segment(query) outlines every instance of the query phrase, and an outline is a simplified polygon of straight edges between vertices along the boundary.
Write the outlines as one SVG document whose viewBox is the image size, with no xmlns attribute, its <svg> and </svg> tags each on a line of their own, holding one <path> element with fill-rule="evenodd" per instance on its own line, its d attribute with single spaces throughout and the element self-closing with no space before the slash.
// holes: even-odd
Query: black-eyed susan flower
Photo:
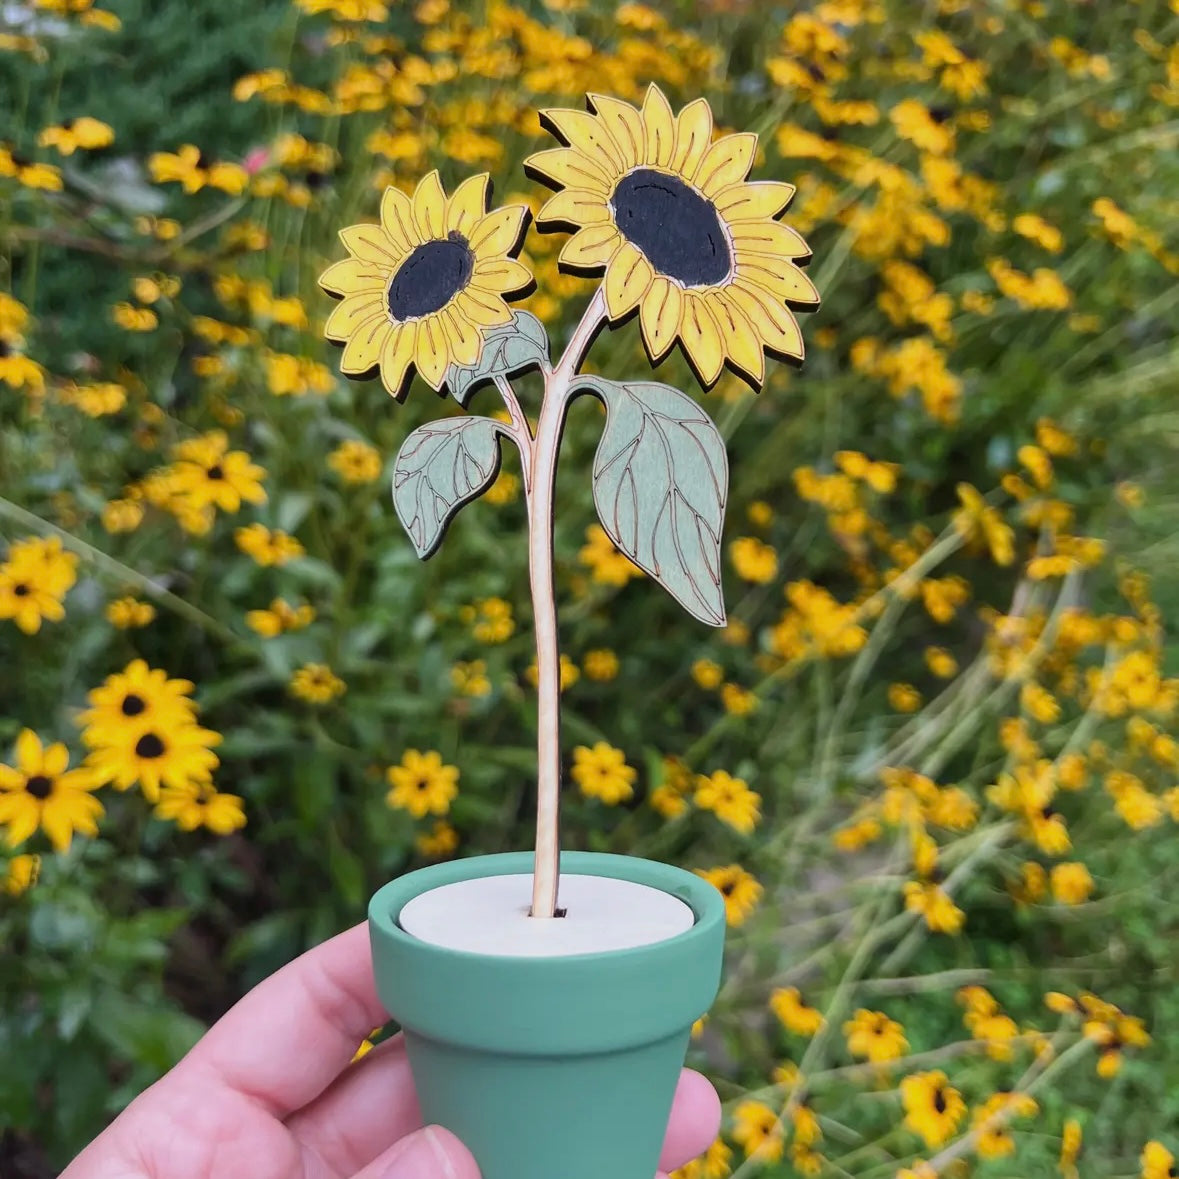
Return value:
<svg viewBox="0 0 1179 1179">
<path fill-rule="evenodd" d="M 724 899 L 727 925 L 734 927 L 742 925 L 756 907 L 763 893 L 763 887 L 753 875 L 736 864 L 705 870 L 696 870 L 699 874 L 721 892 Z"/>
<path fill-rule="evenodd" d="M 737 1105 L 733 1112 L 732 1138 L 742 1147 L 747 1158 L 752 1158 L 763 1163 L 777 1162 L 782 1156 L 784 1148 L 784 1129 L 781 1120 L 775 1112 L 763 1103 L 755 1101 L 743 1101 Z"/>
<path fill-rule="evenodd" d="M 561 692 L 577 683 L 581 675 L 581 670 L 569 656 L 562 652 L 559 661 L 559 687 Z M 539 679 L 538 666 L 535 657 L 524 672 L 524 677 L 529 686 L 536 690 Z"/>
<path fill-rule="evenodd" d="M 294 607 L 282 598 L 275 598 L 267 609 L 248 611 L 244 619 L 249 627 L 264 638 L 273 638 L 285 632 L 302 629 L 309 625 L 316 618 L 314 607 L 304 603 Z"/>
<path fill-rule="evenodd" d="M 234 538 L 239 549 L 248 555 L 260 566 L 282 566 L 306 553 L 302 543 L 295 537 L 280 529 L 271 529 L 259 522 L 235 529 Z"/>
<path fill-rule="evenodd" d="M 597 523 L 586 528 L 586 543 L 579 551 L 579 561 L 590 569 L 592 579 L 598 583 L 613 586 L 623 586 L 633 578 L 642 577 L 644 572 L 615 547 L 605 530 Z"/>
<path fill-rule="evenodd" d="M 63 549 L 60 539 L 53 537 L 48 539 L 30 538 L 11 544 L 5 561 L 0 566 L 0 619 L 10 619 L 26 634 L 37 634 L 44 620 L 59 621 L 64 617 L 63 599 L 76 580 L 77 556 Z"/>
<path fill-rule="evenodd" d="M 852 1018 L 843 1024 L 843 1030 L 847 1040 L 849 1052 L 854 1056 L 866 1059 L 875 1064 L 897 1059 L 905 1054 L 909 1047 L 902 1025 L 882 1012 L 860 1008 L 856 1010 Z"/>
<path fill-rule="evenodd" d="M 176 727 L 195 721 L 196 707 L 190 696 L 195 687 L 191 681 L 170 677 L 162 669 L 151 669 L 144 659 L 134 659 L 120 672 L 108 676 L 101 685 L 88 693 L 90 708 L 82 712 L 78 719 L 83 728 L 82 739 L 89 747 L 119 741 L 156 727 Z"/>
<path fill-rule="evenodd" d="M 661 765 L 662 779 L 649 795 L 650 806 L 666 819 L 674 819 L 686 813 L 694 784 L 693 775 L 681 758 L 673 756 L 664 756 Z"/>
<path fill-rule="evenodd" d="M 965 919 L 965 914 L 938 883 L 929 881 L 906 881 L 903 888 L 904 901 L 906 910 L 920 914 L 931 931 L 955 934 L 960 931 Z"/>
<path fill-rule="evenodd" d="M 207 186 L 218 189 L 232 195 L 240 195 L 245 189 L 250 179 L 246 171 L 240 164 L 209 161 L 195 145 L 187 144 L 181 147 L 177 153 L 157 152 L 149 156 L 148 165 L 152 180 L 156 183 L 179 182 L 186 193 L 192 194 Z"/>
<path fill-rule="evenodd" d="M 729 545 L 729 556 L 735 570 L 740 578 L 754 584 L 768 584 L 778 575 L 778 561 L 776 552 L 771 546 L 754 537 L 738 537 Z"/>
<path fill-rule="evenodd" d="M 976 1148 L 981 1158 L 1006 1157 L 1015 1152 L 1015 1142 L 1009 1128 L 1009 1122 L 1013 1119 L 1033 1116 L 1038 1110 L 1037 1102 L 1026 1093 L 998 1092 L 989 1097 L 972 1115 L 972 1127 L 976 1135 Z"/>
<path fill-rule="evenodd" d="M 1141 1155 L 1141 1179 L 1174 1179 L 1179 1174 L 1174 1154 L 1160 1142 L 1151 1139 L 1145 1146 Z"/>
<path fill-rule="evenodd" d="M 1081 1150 L 1083 1133 L 1081 1124 L 1076 1118 L 1070 1118 L 1065 1123 L 1062 1131 L 1060 1152 L 1058 1165 L 1063 1179 L 1078 1179 L 1077 1161 Z"/>
<path fill-rule="evenodd" d="M 598 741 L 592 747 L 580 746 L 575 747 L 571 776 L 578 786 L 583 796 L 598 799 L 608 805 L 617 805 L 630 799 L 633 795 L 633 785 L 637 776 L 637 771 L 626 762 L 625 753 L 603 741 Z"/>
<path fill-rule="evenodd" d="M 114 141 L 114 133 L 111 127 L 105 123 L 89 116 L 83 116 L 76 119 L 67 120 L 60 124 L 45 128 L 39 133 L 38 142 L 40 146 L 50 146 L 55 148 L 63 155 L 72 155 L 77 149 L 94 150 L 106 147 Z"/>
<path fill-rule="evenodd" d="M 583 661 L 583 669 L 588 679 L 600 682 L 607 682 L 612 680 L 617 676 L 620 666 L 618 656 L 611 650 L 602 648 L 588 651 Z"/>
<path fill-rule="evenodd" d="M 670 1179 L 723 1179 L 730 1174 L 732 1150 L 719 1136 L 699 1158 L 692 1160 L 684 1166 L 670 1173 Z"/>
<path fill-rule="evenodd" d="M 422 855 L 430 858 L 439 859 L 449 856 L 457 849 L 459 841 L 458 833 L 450 823 L 441 819 L 436 821 L 430 831 L 419 833 L 415 838 L 414 844 L 417 851 Z"/>
<path fill-rule="evenodd" d="M 804 1036 L 813 1036 L 825 1025 L 825 1019 L 821 1012 L 805 1003 L 797 986 L 777 989 L 771 994 L 769 1005 L 771 1010 L 787 1031 Z"/>
<path fill-rule="evenodd" d="M 174 785 L 163 786 L 154 813 L 157 818 L 174 821 L 183 831 L 192 831 L 202 826 L 216 834 L 227 835 L 245 826 L 246 819 L 241 798 L 235 795 L 218 792 L 211 782 L 190 780 Z"/>
<path fill-rule="evenodd" d="M 326 665 L 317 663 L 308 663 L 297 669 L 291 678 L 289 686 L 291 694 L 310 703 L 320 704 L 327 703 L 343 694 L 346 690 L 346 683 Z"/>
<path fill-rule="evenodd" d="M 9 896 L 20 896 L 34 886 L 39 877 L 41 865 L 41 857 L 34 854 L 21 854 L 10 858 L 4 868 L 0 881 L 0 890 Z"/>
<path fill-rule="evenodd" d="M 252 462 L 244 451 L 229 451 L 227 437 L 223 431 L 215 430 L 202 436 L 179 443 L 173 450 L 175 461 L 173 468 L 174 486 L 177 493 L 188 498 L 197 510 L 213 506 L 230 513 L 239 511 L 244 501 L 259 505 L 267 499 L 261 483 L 266 471 Z"/>
<path fill-rule="evenodd" d="M 590 94 L 589 111 L 547 110 L 540 118 L 566 146 L 532 155 L 525 166 L 559 190 L 538 213 L 538 224 L 576 230 L 559 255 L 561 266 L 578 272 L 605 273 L 603 289 L 608 317 L 614 322 L 638 310 L 643 340 L 653 362 L 663 358 L 677 340 L 705 388 L 714 385 L 726 361 L 758 387 L 765 376 L 765 351 L 802 360 L 804 343 L 788 303 L 815 308 L 820 297 L 798 264 L 811 253 L 801 235 L 775 220 L 794 195 L 793 185 L 746 181 L 758 147 L 753 133 L 724 135 L 713 144 L 713 116 L 706 100 L 694 100 L 676 116 L 662 92 L 652 84 L 640 109 L 616 99 Z"/>
<path fill-rule="evenodd" d="M 445 815 L 458 792 L 459 768 L 445 764 L 437 751 L 421 752 L 415 749 L 408 749 L 399 764 L 387 768 L 386 777 L 391 788 L 387 795 L 387 802 L 392 807 L 408 811 L 415 818 L 423 818 L 428 814 Z"/>
<path fill-rule="evenodd" d="M 356 484 L 373 482 L 380 476 L 382 465 L 380 452 L 366 442 L 350 439 L 342 442 L 332 451 L 327 460 L 328 464 L 340 477 L 345 483 Z"/>
<path fill-rule="evenodd" d="M 39 829 L 44 831 L 56 851 L 67 851 L 75 833 L 93 836 L 97 834 L 97 820 L 104 812 L 102 805 L 92 794 L 99 784 L 87 767 L 68 769 L 69 757 L 66 747 L 61 742 L 45 746 L 32 730 L 24 729 L 16 739 L 14 765 L 0 764 L 0 820 L 8 847 L 15 847 L 23 843 Z"/>
<path fill-rule="evenodd" d="M 211 748 L 222 741 L 220 734 L 203 728 L 190 720 L 185 722 L 156 723 L 115 734 L 100 742 L 94 742 L 93 731 L 87 743 L 94 745 L 86 763 L 101 783 L 109 783 L 117 790 L 127 790 L 138 782 L 148 802 L 159 802 L 161 787 L 185 788 L 191 781 L 208 782 L 220 760 Z"/>
<path fill-rule="evenodd" d="M 944 1071 L 935 1071 L 913 1074 L 903 1079 L 900 1086 L 902 1101 L 906 1114 L 904 1122 L 905 1127 L 922 1137 L 928 1147 L 939 1147 L 954 1135 L 966 1112 L 966 1105 L 960 1092 L 950 1085 Z"/>
<path fill-rule="evenodd" d="M 458 694 L 474 698 L 482 698 L 491 694 L 492 686 L 488 674 L 485 660 L 473 660 L 456 662 L 450 669 L 451 685 Z"/>
<path fill-rule="evenodd" d="M 324 331 L 328 339 L 345 346 L 340 369 L 347 376 L 362 377 L 378 370 L 386 390 L 399 399 L 405 395 L 412 368 L 435 390 L 441 389 L 449 365 L 474 365 L 481 352 L 485 330 L 512 321 L 506 299 L 522 294 L 532 285 L 532 274 L 512 256 L 520 247 L 529 212 L 525 206 L 508 206 L 488 212 L 489 178 L 485 173 L 465 179 L 448 199 L 435 170 L 419 182 L 412 197 L 390 186 L 382 198 L 379 225 L 355 225 L 339 231 L 350 256 L 328 268 L 320 278 L 320 286 L 343 300 L 330 314 Z"/>
<path fill-rule="evenodd" d="M 742 834 L 748 835 L 752 832 L 760 818 L 760 808 L 761 796 L 749 788 L 748 783 L 742 779 L 734 777 L 724 770 L 717 770 L 711 774 L 698 776 L 694 798 L 695 805 L 701 809 L 712 811 L 722 821 Z"/>
<path fill-rule="evenodd" d="M 108 621 L 118 629 L 130 629 L 142 627 L 149 624 L 156 616 L 156 608 L 149 603 L 130 597 L 123 597 L 108 603 L 105 612 Z"/>
</svg>

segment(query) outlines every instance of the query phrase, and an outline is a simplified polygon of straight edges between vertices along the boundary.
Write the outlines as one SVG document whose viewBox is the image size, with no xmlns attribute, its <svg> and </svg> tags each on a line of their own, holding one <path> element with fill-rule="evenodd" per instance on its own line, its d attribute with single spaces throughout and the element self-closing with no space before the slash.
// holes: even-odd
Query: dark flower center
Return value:
<svg viewBox="0 0 1179 1179">
<path fill-rule="evenodd" d="M 12 349 L 7 342 L 0 338 L 0 358 L 5 358 L 12 355 Z"/>
<path fill-rule="evenodd" d="M 657 271 L 688 286 L 716 285 L 726 279 L 731 271 L 731 250 L 720 218 L 714 206 L 696 190 L 678 178 L 649 168 L 639 168 L 625 175 L 615 189 L 611 200 L 615 221 L 622 234 L 643 253 Z"/>
<path fill-rule="evenodd" d="M 51 794 L 53 786 L 53 780 L 49 777 L 42 774 L 38 774 L 28 777 L 26 784 L 26 791 L 38 800 L 44 800 Z"/>
<path fill-rule="evenodd" d="M 735 882 L 730 880 L 724 883 L 720 886 L 720 890 L 724 896 L 731 896 L 735 889 Z"/>
<path fill-rule="evenodd" d="M 387 294 L 388 309 L 394 320 L 401 321 L 421 317 L 441 309 L 467 285 L 474 268 L 474 255 L 465 237 L 453 230 L 445 240 L 432 240 L 417 246 L 401 265 L 390 283 Z"/>
<path fill-rule="evenodd" d="M 28 596 L 31 591 L 29 586 L 24 583 L 17 583 L 13 588 L 13 592 L 16 597 L 21 597 Z"/>
<path fill-rule="evenodd" d="M 135 746 L 135 752 L 138 757 L 146 759 L 155 759 L 163 755 L 165 751 L 165 745 L 161 738 L 154 733 L 149 732 L 143 735 L 137 742 Z"/>
<path fill-rule="evenodd" d="M 124 715 L 129 717 L 138 715 L 145 711 L 147 704 L 138 694 L 130 693 L 125 696 L 121 706 L 121 710 Z"/>
<path fill-rule="evenodd" d="M 216 464 L 207 469 L 207 477 L 211 480 L 220 480 L 224 479 L 224 471 L 220 464 Z"/>
<path fill-rule="evenodd" d="M 935 1090 L 933 1102 L 934 1108 L 938 1114 L 946 1113 L 946 1102 L 943 1090 L 939 1088 Z"/>
</svg>

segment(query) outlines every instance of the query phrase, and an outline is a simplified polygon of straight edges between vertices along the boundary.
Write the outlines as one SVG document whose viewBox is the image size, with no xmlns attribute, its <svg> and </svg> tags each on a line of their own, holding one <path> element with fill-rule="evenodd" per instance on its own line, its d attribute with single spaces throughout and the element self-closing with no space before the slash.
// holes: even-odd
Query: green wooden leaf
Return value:
<svg viewBox="0 0 1179 1179">
<path fill-rule="evenodd" d="M 472 366 L 450 365 L 444 381 L 455 399 L 465 406 L 473 392 L 480 386 L 498 376 L 509 376 L 529 368 L 549 365 L 549 343 L 545 327 L 537 317 L 526 311 L 518 310 L 514 312 L 512 323 L 488 330 L 484 335 L 484 344 L 478 361 Z"/>
<path fill-rule="evenodd" d="M 443 419 L 418 428 L 408 436 L 396 459 L 393 484 L 393 497 L 396 511 L 420 558 L 426 559 L 436 550 L 450 520 L 462 505 L 483 493 L 496 478 L 500 460 L 499 435 L 507 432 L 501 423 L 481 416 Z"/>
<path fill-rule="evenodd" d="M 593 391 L 607 405 L 607 423 L 594 461 L 593 482 L 594 499 L 603 528 L 618 548 L 673 595 L 694 617 L 717 627 L 726 622 L 721 581 L 721 537 L 728 484 L 728 466 L 724 443 L 711 419 L 696 402 L 674 388 L 654 382 L 615 382 L 596 377 L 579 377 L 578 387 Z"/>
</svg>

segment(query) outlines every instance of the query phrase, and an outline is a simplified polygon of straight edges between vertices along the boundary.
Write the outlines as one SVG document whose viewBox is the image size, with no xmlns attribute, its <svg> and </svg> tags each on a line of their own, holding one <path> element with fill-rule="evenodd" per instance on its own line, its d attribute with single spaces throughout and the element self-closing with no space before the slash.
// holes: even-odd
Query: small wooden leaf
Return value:
<svg viewBox="0 0 1179 1179">
<path fill-rule="evenodd" d="M 511 323 L 485 330 L 483 347 L 477 363 L 471 366 L 450 365 L 444 380 L 455 399 L 465 407 L 471 395 L 479 386 L 500 376 L 509 376 L 529 368 L 548 365 L 550 360 L 549 343 L 545 327 L 537 317 L 528 312 L 516 310 Z"/>
<path fill-rule="evenodd" d="M 607 421 L 595 459 L 593 479 L 594 500 L 604 529 L 619 549 L 674 596 L 696 618 L 717 627 L 726 622 L 721 581 L 721 537 L 728 484 L 728 465 L 724 443 L 710 417 L 695 401 L 670 386 L 652 382 L 615 382 L 596 377 L 579 377 L 577 386 L 593 390 L 607 406 Z"/>
<path fill-rule="evenodd" d="M 451 519 L 462 505 L 479 496 L 492 484 L 498 472 L 500 458 L 499 435 L 506 430 L 501 423 L 481 416 L 444 419 L 419 427 L 407 437 L 396 459 L 393 484 L 393 498 L 396 511 L 420 558 L 426 559 L 436 550 Z"/>
</svg>

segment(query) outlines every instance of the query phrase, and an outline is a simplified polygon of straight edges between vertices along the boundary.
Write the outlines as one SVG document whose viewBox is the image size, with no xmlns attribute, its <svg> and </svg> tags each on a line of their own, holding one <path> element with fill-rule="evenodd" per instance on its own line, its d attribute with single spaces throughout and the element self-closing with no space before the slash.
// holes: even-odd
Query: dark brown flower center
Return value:
<svg viewBox="0 0 1179 1179">
<path fill-rule="evenodd" d="M 642 252 L 657 271 L 688 286 L 718 285 L 730 275 L 732 263 L 730 246 L 716 208 L 695 189 L 677 177 L 649 168 L 639 168 L 625 175 L 615 189 L 611 201 L 615 221 L 621 233 Z"/>
<path fill-rule="evenodd" d="M 417 246 L 400 266 L 388 287 L 386 304 L 393 319 L 399 321 L 418 318 L 439 310 L 467 285 L 474 268 L 474 255 L 465 237 L 453 230 L 445 240 L 432 240 Z"/>
<path fill-rule="evenodd" d="M 134 693 L 128 693 L 124 698 L 121 706 L 121 710 L 124 715 L 130 717 L 139 715 L 145 711 L 147 706 L 142 697 Z"/>
<path fill-rule="evenodd" d="M 17 583 L 13 588 L 13 592 L 16 597 L 21 597 L 28 596 L 31 592 L 30 587 L 25 583 Z"/>
<path fill-rule="evenodd" d="M 220 480 L 224 479 L 224 472 L 222 466 L 218 463 L 207 469 L 207 477 L 211 480 Z"/>
<path fill-rule="evenodd" d="M 947 1108 L 945 1096 L 943 1090 L 939 1087 L 934 1091 L 933 1106 L 937 1113 L 945 1113 Z"/>
<path fill-rule="evenodd" d="M 731 896 L 735 888 L 735 881 L 727 880 L 720 886 L 720 890 L 724 896 Z"/>
<path fill-rule="evenodd" d="M 52 793 L 53 781 L 50 777 L 42 774 L 29 776 L 26 783 L 26 791 L 38 800 L 44 800 Z"/>
<path fill-rule="evenodd" d="M 135 752 L 138 757 L 146 759 L 156 759 L 163 755 L 166 747 L 162 739 L 154 733 L 149 732 L 140 737 L 135 746 Z"/>
</svg>

